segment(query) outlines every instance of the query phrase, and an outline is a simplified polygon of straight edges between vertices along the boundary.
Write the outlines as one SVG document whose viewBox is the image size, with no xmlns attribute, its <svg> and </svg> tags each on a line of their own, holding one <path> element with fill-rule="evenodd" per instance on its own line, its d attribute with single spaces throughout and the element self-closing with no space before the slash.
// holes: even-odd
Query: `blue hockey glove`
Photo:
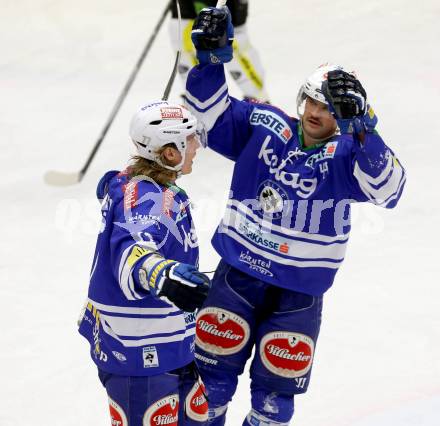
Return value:
<svg viewBox="0 0 440 426">
<path fill-rule="evenodd" d="M 159 298 L 163 298 L 172 303 L 180 309 L 187 312 L 192 312 L 200 308 L 207 296 L 210 286 L 210 279 L 204 274 L 198 271 L 195 266 L 164 259 L 155 256 L 160 260 L 152 266 L 151 261 L 153 259 L 148 259 L 143 265 L 150 264 L 143 269 L 148 287 L 151 293 Z"/>
<path fill-rule="evenodd" d="M 336 119 L 341 133 L 352 133 L 361 134 L 367 132 L 373 132 L 378 120 L 373 111 L 367 102 L 367 95 L 359 80 L 354 75 L 342 70 L 329 71 L 327 79 L 322 85 L 322 91 L 329 104 L 329 109 Z"/>
<path fill-rule="evenodd" d="M 191 37 L 197 53 L 197 58 L 201 64 L 216 64 L 225 63 L 231 61 L 233 56 L 233 49 L 232 45 L 234 36 L 234 30 L 232 25 L 230 13 L 226 7 L 222 8 L 215 8 L 211 7 L 202 9 L 194 22 L 192 30 Z"/>
</svg>

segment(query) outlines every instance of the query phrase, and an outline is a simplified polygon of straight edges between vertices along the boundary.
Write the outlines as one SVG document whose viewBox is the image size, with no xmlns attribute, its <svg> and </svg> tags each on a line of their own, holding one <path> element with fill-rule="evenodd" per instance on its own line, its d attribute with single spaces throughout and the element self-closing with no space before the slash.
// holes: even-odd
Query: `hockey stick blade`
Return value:
<svg viewBox="0 0 440 426">
<path fill-rule="evenodd" d="M 76 184 L 80 182 L 83 176 L 84 175 L 80 172 L 67 173 L 55 171 L 49 171 L 45 173 L 44 178 L 45 183 L 52 186 L 68 186 Z"/>
</svg>

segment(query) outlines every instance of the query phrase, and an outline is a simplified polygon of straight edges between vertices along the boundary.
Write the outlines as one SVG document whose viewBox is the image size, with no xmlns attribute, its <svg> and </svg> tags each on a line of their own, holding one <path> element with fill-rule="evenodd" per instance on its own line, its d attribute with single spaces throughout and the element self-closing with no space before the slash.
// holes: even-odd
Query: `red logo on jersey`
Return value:
<svg viewBox="0 0 440 426">
<path fill-rule="evenodd" d="M 128 426 L 128 422 L 125 414 L 123 410 L 116 402 L 109 398 L 109 404 L 111 420 L 111 425 L 114 426 Z"/>
<path fill-rule="evenodd" d="M 146 411 L 143 418 L 143 426 L 154 426 L 165 425 L 178 426 L 178 418 L 179 402 L 179 398 L 177 394 L 173 394 L 161 399 L 150 406 Z"/>
<path fill-rule="evenodd" d="M 196 344 L 205 351 L 215 354 L 222 355 L 227 355 L 236 353 L 242 349 L 248 341 L 250 333 L 250 329 L 248 323 L 241 317 L 229 311 L 215 307 L 208 307 L 201 310 L 197 316 L 196 329 Z"/>
<path fill-rule="evenodd" d="M 164 107 L 162 108 L 161 109 L 161 115 L 162 119 L 182 119 L 183 117 L 183 113 L 181 108 L 168 107 Z"/>
<path fill-rule="evenodd" d="M 289 247 L 287 243 L 282 243 L 284 244 L 280 245 L 279 250 L 280 252 L 284 253 L 288 253 L 289 249 Z"/>
<path fill-rule="evenodd" d="M 326 150 L 326 154 L 329 155 L 334 153 L 336 149 L 336 145 L 334 144 L 330 145 L 329 145 Z"/>
<path fill-rule="evenodd" d="M 291 138 L 292 134 L 291 130 L 289 128 L 285 128 L 283 132 L 282 133 L 282 137 L 283 137 L 285 141 L 287 141 Z"/>
<path fill-rule="evenodd" d="M 279 331 L 266 334 L 261 341 L 260 346 L 260 356 L 265 367 L 274 374 L 285 377 L 293 378 L 305 375 L 311 367 L 313 359 L 314 347 L 314 342 L 310 337 L 303 334 Z"/>
<path fill-rule="evenodd" d="M 124 198 L 124 208 L 125 210 L 129 210 L 134 207 L 137 201 L 138 197 L 138 187 L 137 182 L 130 181 L 129 183 L 123 186 Z"/>
<path fill-rule="evenodd" d="M 205 396 L 205 385 L 201 382 L 196 382 L 191 390 L 188 394 L 186 398 L 185 405 L 187 415 L 193 420 L 200 422 L 206 422 L 208 419 L 208 404 L 207 400 Z"/>
<path fill-rule="evenodd" d="M 170 217 L 172 216 L 172 212 L 174 200 L 175 193 L 171 190 L 168 187 L 163 193 L 162 212 L 163 210 L 164 214 Z"/>
</svg>

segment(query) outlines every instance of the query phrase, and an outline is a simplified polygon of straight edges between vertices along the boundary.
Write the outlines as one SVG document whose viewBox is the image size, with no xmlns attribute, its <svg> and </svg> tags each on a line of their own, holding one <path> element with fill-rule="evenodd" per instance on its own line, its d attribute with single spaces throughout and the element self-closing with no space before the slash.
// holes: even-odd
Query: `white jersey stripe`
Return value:
<svg viewBox="0 0 440 426">
<path fill-rule="evenodd" d="M 192 113 L 196 116 L 198 120 L 203 122 L 207 131 L 212 129 L 219 116 L 223 114 L 230 104 L 229 96 L 225 96 L 225 97 L 206 112 L 200 112 L 192 108 Z"/>
<path fill-rule="evenodd" d="M 378 177 L 375 178 L 365 173 L 363 173 L 364 175 L 365 181 L 370 184 L 376 186 L 380 185 L 382 182 L 386 180 L 392 170 L 393 166 L 393 156 L 390 151 L 386 151 L 388 152 L 388 156 L 387 163 L 385 167 Z M 356 160 L 356 166 L 359 167 L 359 166 Z"/>
<path fill-rule="evenodd" d="M 400 183 L 398 188 L 394 194 L 386 200 L 385 201 L 385 207 L 390 203 L 395 200 L 398 196 L 402 188 L 406 181 L 406 175 L 403 175 L 403 176 Z"/>
<path fill-rule="evenodd" d="M 240 235 L 234 230 L 229 228 L 224 228 L 223 231 L 225 233 L 230 237 L 254 253 L 265 258 L 284 265 L 294 266 L 302 268 L 318 267 L 334 269 L 338 269 L 343 261 L 336 262 L 332 262 L 317 260 L 314 261 L 305 259 L 301 260 L 288 259 L 278 256 L 267 251 L 256 247 Z"/>
<path fill-rule="evenodd" d="M 136 337 L 140 337 L 149 335 L 169 333 L 174 333 L 185 330 L 185 321 L 183 314 L 179 315 L 171 316 L 164 318 L 148 318 L 130 317 L 112 316 L 101 313 L 100 315 L 101 321 L 105 321 L 117 336 Z"/>
<path fill-rule="evenodd" d="M 123 314 L 136 315 L 167 315 L 171 313 L 175 313 L 180 311 L 177 307 L 173 306 L 158 308 L 150 308 L 128 307 L 118 306 L 102 304 L 88 298 L 88 302 L 92 304 L 96 308 L 100 311 L 111 313 Z"/>
<path fill-rule="evenodd" d="M 374 202 L 379 205 L 383 204 L 387 200 L 398 192 L 404 178 L 404 172 L 400 165 L 396 162 L 392 172 L 387 182 L 377 189 L 374 188 L 370 183 L 370 176 L 361 170 L 358 163 L 356 162 L 353 174 L 356 178 L 362 190 L 366 195 L 370 199 Z"/>
<path fill-rule="evenodd" d="M 272 243 L 277 246 L 288 245 L 288 251 L 284 256 L 292 256 L 297 258 L 310 259 L 325 258 L 335 260 L 342 261 L 345 255 L 347 243 L 336 243 L 323 245 L 312 241 L 306 242 L 289 238 L 285 236 L 281 236 L 267 232 L 262 232 L 260 226 L 249 219 L 239 210 L 228 209 L 226 214 L 223 220 L 223 224 L 234 229 L 246 239 L 246 232 L 252 233 L 252 235 L 259 235 L 268 242 Z M 276 253 L 276 249 L 265 247 L 265 250 Z M 219 227 L 219 233 L 223 229 Z"/>
<path fill-rule="evenodd" d="M 273 223 L 268 221 L 261 218 L 255 214 L 245 204 L 233 199 L 229 199 L 226 207 L 234 206 L 241 212 L 249 216 L 250 217 L 263 228 L 268 229 L 274 230 L 276 232 L 284 234 L 294 238 L 299 238 L 314 241 L 325 243 L 332 243 L 336 242 L 345 243 L 349 237 L 349 233 L 334 236 L 330 236 L 314 233 L 309 233 L 303 232 L 288 228 L 273 224 Z"/>
<path fill-rule="evenodd" d="M 114 333 L 112 329 L 108 326 L 106 322 L 102 322 L 103 330 L 109 335 L 121 343 L 124 347 L 138 347 L 146 345 L 150 345 L 164 343 L 177 342 L 181 341 L 190 336 L 194 336 L 196 329 L 197 328 L 193 327 L 186 329 L 185 333 L 178 334 L 171 336 L 156 337 L 146 338 L 134 340 L 121 338 Z"/>
<path fill-rule="evenodd" d="M 228 88 L 226 81 L 211 97 L 204 101 L 201 101 L 187 91 L 186 90 L 185 97 L 199 109 L 205 109 L 207 108 L 217 100 Z"/>
<path fill-rule="evenodd" d="M 134 284 L 131 276 L 131 272 L 132 268 L 128 265 L 127 260 L 128 256 L 132 249 L 135 244 L 133 244 L 125 249 L 121 257 L 119 268 L 119 283 L 122 290 L 125 296 L 129 300 L 137 300 L 142 299 L 141 295 L 135 291 Z"/>
</svg>

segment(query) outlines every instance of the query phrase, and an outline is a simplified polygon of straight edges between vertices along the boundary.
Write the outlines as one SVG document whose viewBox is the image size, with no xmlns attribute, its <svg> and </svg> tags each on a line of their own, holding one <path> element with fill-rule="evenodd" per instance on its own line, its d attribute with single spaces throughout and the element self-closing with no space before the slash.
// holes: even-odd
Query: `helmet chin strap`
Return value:
<svg viewBox="0 0 440 426">
<path fill-rule="evenodd" d="M 185 151 L 184 153 L 181 153 L 182 157 L 181 161 L 176 165 L 175 166 L 171 166 L 164 164 L 161 160 L 159 156 L 157 157 L 156 157 L 155 161 L 161 166 L 169 170 L 171 170 L 177 172 L 177 177 L 180 177 L 182 174 L 182 169 L 185 159 L 186 155 Z"/>
</svg>

